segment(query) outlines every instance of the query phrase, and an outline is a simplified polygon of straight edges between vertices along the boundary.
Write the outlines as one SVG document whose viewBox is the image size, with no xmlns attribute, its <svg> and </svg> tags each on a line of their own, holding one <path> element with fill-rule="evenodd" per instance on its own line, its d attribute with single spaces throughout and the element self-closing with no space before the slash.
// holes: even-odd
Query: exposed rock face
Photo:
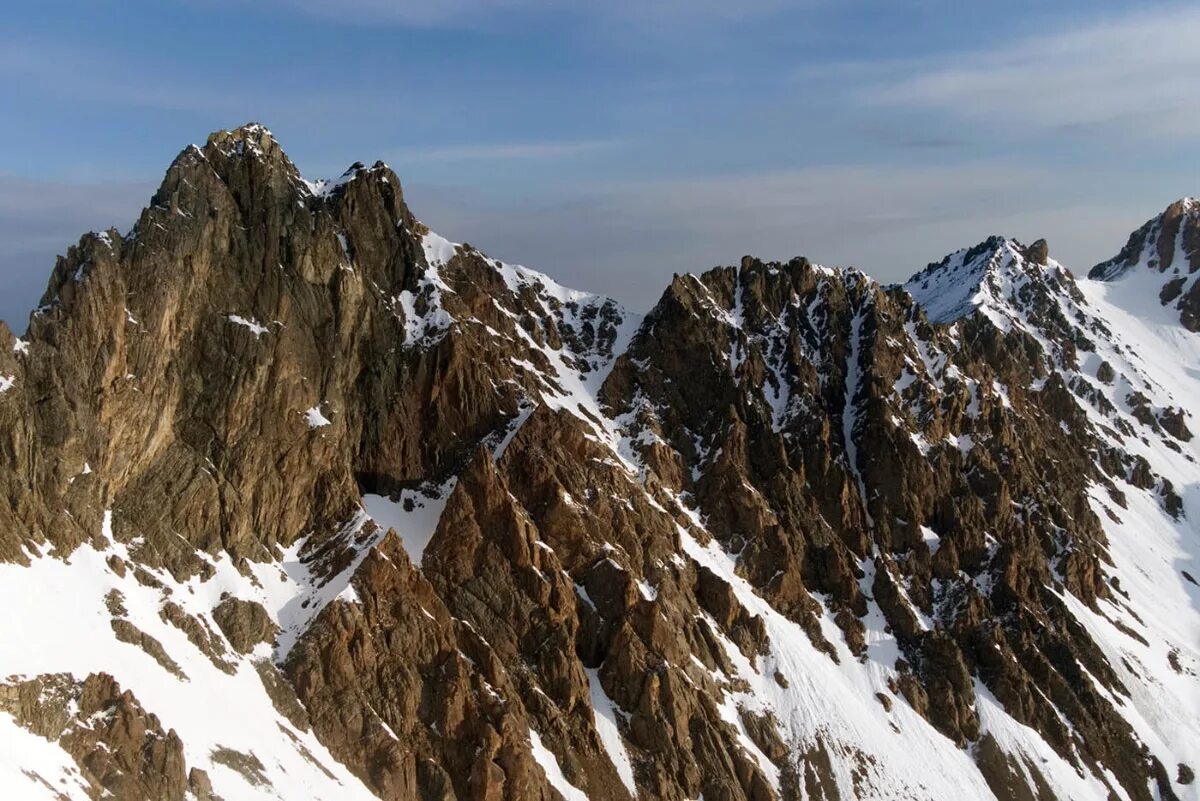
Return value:
<svg viewBox="0 0 1200 801">
<path fill-rule="evenodd" d="M 93 673 L 79 683 L 67 674 L 46 674 L 27 680 L 0 685 L 0 708 L 34 734 L 58 743 L 77 763 L 83 791 L 91 798 L 127 798 L 180 801 L 194 784 L 186 778 L 182 744 L 173 730 L 164 732 L 157 717 L 145 711 L 131 692 L 122 690 L 110 675 Z M 203 773 L 195 773 L 197 782 L 203 782 Z"/>
<path fill-rule="evenodd" d="M 213 619 L 234 649 L 243 654 L 251 652 L 257 644 L 272 641 L 277 629 L 266 610 L 262 605 L 254 601 L 247 601 L 232 597 L 227 597 L 212 610 Z"/>
<path fill-rule="evenodd" d="M 1200 353 L 1188 319 L 1195 206 L 1184 201 L 1136 234 L 1119 257 L 1082 282 L 1051 258 L 1048 245 L 991 238 L 888 288 L 855 271 L 754 260 L 674 279 L 646 317 L 432 235 L 406 208 L 398 179 L 385 165 L 354 166 L 336 182 L 305 182 L 266 128 L 248 125 L 182 151 L 131 233 L 88 234 L 58 264 L 25 338 L 0 328 L 1 592 L 15 611 L 0 636 L 41 645 L 0 659 L 3 707 L 19 730 L 70 755 L 62 777 L 87 798 L 361 798 L 438 801 L 931 798 L 1188 798 L 1200 735 L 1200 618 L 1193 589 L 1198 444 L 1191 435 L 1200 381 L 1173 368 Z M 1164 341 L 1107 296 L 1122 292 L 1178 307 L 1183 321 Z"/>
<path fill-rule="evenodd" d="M 1200 288 L 1195 275 L 1200 268 L 1200 202 L 1192 197 L 1174 202 L 1160 215 L 1148 221 L 1130 236 L 1126 245 L 1115 258 L 1095 266 L 1089 273 L 1090 278 L 1107 281 L 1117 280 L 1132 270 L 1152 270 L 1161 274 L 1159 296 L 1160 304 L 1176 309 L 1181 323 L 1189 331 L 1200 332 Z"/>
</svg>

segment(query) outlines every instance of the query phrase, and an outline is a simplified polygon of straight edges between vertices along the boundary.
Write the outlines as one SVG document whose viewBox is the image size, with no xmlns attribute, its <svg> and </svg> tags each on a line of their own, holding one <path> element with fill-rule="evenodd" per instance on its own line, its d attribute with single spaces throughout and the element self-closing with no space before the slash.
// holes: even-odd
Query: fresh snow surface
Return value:
<svg viewBox="0 0 1200 801">
<path fill-rule="evenodd" d="M 105 562 L 111 554 L 129 560 L 128 546 L 112 541 L 111 513 L 106 513 L 103 534 L 110 544 L 103 550 L 81 545 L 67 561 L 32 552 L 33 565 L 0 564 L 0 641 L 21 646 L 0 649 L 0 676 L 33 677 L 40 674 L 66 672 L 81 680 L 91 673 L 108 672 L 168 729 L 175 728 L 183 743 L 187 765 L 207 770 L 217 793 L 227 799 L 370 799 L 375 797 L 325 750 L 312 733 L 298 730 L 275 711 L 251 662 L 253 658 L 270 658 L 270 648 L 244 658 L 229 648 L 227 658 L 237 666 L 234 676 L 221 671 L 191 644 L 184 633 L 159 617 L 164 591 L 141 585 L 130 570 L 121 578 Z M 282 623 L 293 615 L 310 589 L 287 574 L 304 574 L 293 565 L 294 551 L 285 556 L 284 566 L 251 564 L 260 587 L 255 587 L 224 557 L 214 561 L 215 575 L 204 583 L 197 577 L 179 583 L 166 571 L 149 570 L 169 590 L 169 598 L 221 636 L 210 614 L 225 592 L 259 601 Z M 0 780 L 33 766 L 59 790 L 75 793 L 56 779 L 71 774 L 69 758 L 46 740 L 43 749 L 32 734 L 19 735 L 9 716 L 0 714 Z M 113 589 L 121 591 L 129 622 L 158 640 L 188 679 L 177 679 L 137 646 L 118 641 L 112 630 L 104 596 Z M 242 775 L 212 760 L 212 751 L 222 746 L 257 756 L 271 785 L 252 785 Z M 56 798 L 55 794 L 34 781 L 0 785 L 22 799 Z M 315 765 L 299 750 L 302 745 L 321 765 Z"/>
<path fill-rule="evenodd" d="M 600 681 L 598 669 L 584 669 L 589 685 L 590 700 L 592 705 L 596 730 L 604 747 L 617 771 L 618 775 L 632 796 L 636 797 L 637 793 L 631 761 L 625 744 L 620 734 L 617 719 L 618 715 L 624 716 L 604 691 Z M 591 603 L 584 590 L 576 584 L 577 590 L 582 590 L 587 603 Z"/>
<path fill-rule="evenodd" d="M 500 311 L 514 319 L 516 334 L 530 350 L 539 350 L 551 367 L 546 375 L 531 365 L 522 364 L 529 370 L 540 375 L 544 387 L 539 400 L 550 408 L 564 411 L 578 418 L 592 434 L 594 439 L 612 450 L 617 460 L 624 460 L 620 445 L 623 436 L 617 424 L 604 413 L 598 398 L 600 388 L 610 372 L 616 356 L 624 352 L 641 322 L 641 317 L 616 306 L 621 319 L 617 329 L 611 358 L 594 361 L 592 370 L 584 374 L 567 362 L 566 353 L 547 344 L 539 344 L 510 312 L 498 305 Z M 540 304 L 540 313 L 569 327 L 579 324 L 578 310 L 611 301 L 593 294 L 567 289 L 546 276 L 524 267 L 494 262 L 510 290 L 517 295 L 524 288 L 533 288 Z M 632 463 L 625 461 L 626 467 L 633 468 Z"/>
<path fill-rule="evenodd" d="M 441 340 L 449 330 L 454 320 L 444 307 L 442 300 L 443 293 L 453 292 L 442 278 L 440 271 L 455 255 L 458 246 L 429 231 L 422 237 L 422 245 L 428 268 L 419 279 L 417 291 L 404 290 L 394 297 L 394 301 L 401 309 L 405 327 L 404 347 L 427 347 Z M 417 311 L 417 297 L 424 299 L 424 312 Z"/>
<path fill-rule="evenodd" d="M 1136 732 L 1173 774 L 1175 763 L 1200 764 L 1200 684 L 1193 678 L 1200 673 L 1200 587 L 1182 577 L 1183 571 L 1200 578 L 1200 437 L 1168 447 L 1162 434 L 1116 438 L 1112 443 L 1144 458 L 1173 484 L 1183 500 L 1184 514 L 1176 521 L 1166 514 L 1156 493 L 1118 481 L 1128 508 L 1120 508 L 1098 487 L 1092 494 L 1093 506 L 1105 528 L 1114 565 L 1109 570 L 1129 595 L 1102 603 L 1100 615 L 1068 596 L 1067 602 L 1103 651 L 1132 696 L 1119 707 Z M 1130 386 L 1119 378 L 1110 389 L 1099 382 L 1126 421 L 1145 431 L 1128 413 L 1122 395 L 1136 388 L 1147 396 L 1154 407 L 1177 406 L 1189 411 L 1188 426 L 1196 434 L 1200 428 L 1200 368 L 1200 334 L 1187 331 L 1178 321 L 1178 310 L 1161 307 L 1156 288 L 1142 269 L 1134 268 L 1110 282 L 1082 280 L 1077 283 L 1093 313 L 1110 327 L 1120 351 L 1100 341 L 1101 357 L 1138 385 Z M 1175 787 L 1182 797 L 1200 798 L 1200 789 Z M 1120 628 L 1137 632 L 1150 646 L 1143 645 Z M 1172 652 L 1183 673 L 1169 667 Z"/>
<path fill-rule="evenodd" d="M 427 232 L 422 239 L 423 252 L 428 265 L 437 267 L 444 266 L 450 262 L 457 253 L 458 245 L 444 238 L 433 232 Z"/>
<path fill-rule="evenodd" d="M 958 749 L 900 700 L 888 713 L 876 698 L 876 692 L 890 693 L 887 683 L 899 651 L 894 637 L 885 631 L 882 615 L 875 606 L 867 619 L 868 658 L 861 663 L 850 651 L 828 613 L 821 618 L 822 632 L 838 651 L 840 664 L 815 649 L 799 625 L 779 614 L 736 572 L 736 562 L 713 541 L 703 547 L 686 528 L 679 528 L 684 553 L 728 582 L 747 611 L 764 619 L 770 640 L 769 653 L 751 662 L 711 621 L 708 626 L 723 647 L 737 675 L 727 677 L 717 671 L 712 677 L 727 690 L 722 715 L 740 732 L 743 747 L 767 777 L 778 781 L 778 771 L 754 745 L 737 714 L 740 707 L 758 713 L 772 712 L 778 720 L 781 735 L 797 752 L 822 740 L 832 753 L 861 751 L 872 758 L 855 766 L 854 760 L 836 759 L 833 763 L 833 777 L 843 798 L 984 799 L 994 798 L 968 754 Z M 790 684 L 786 690 L 774 679 L 778 671 Z M 733 679 L 744 680 L 749 689 L 735 690 Z M 683 507 L 699 527 L 698 515 Z"/>
<path fill-rule="evenodd" d="M 929 267 L 908 281 L 904 286 L 934 323 L 951 323 L 977 308 L 995 321 L 994 306 L 1003 304 L 1003 296 L 998 297 L 998 288 L 994 279 L 996 275 L 1004 273 L 1020 255 L 1016 242 L 996 239 L 988 243 L 996 246 L 983 249 L 962 249 L 949 255 L 943 263 Z"/>
<path fill-rule="evenodd" d="M 542 388 L 535 402 L 575 415 L 592 432 L 593 438 L 611 448 L 615 456 L 632 470 L 633 464 L 622 457 L 622 435 L 616 422 L 609 419 L 601 409 L 597 393 L 617 356 L 626 350 L 642 319 L 605 297 L 565 287 L 544 274 L 523 266 L 489 260 L 513 296 L 531 297 L 536 300 L 535 314 L 560 326 L 575 328 L 583 324 L 580 315 L 585 309 L 611 304 L 620 318 L 610 358 L 596 354 L 572 354 L 565 344 L 560 350 L 539 342 L 525 329 L 521 318 L 498 298 L 492 301 L 496 309 L 512 320 L 517 341 L 528 351 L 538 351 L 551 367 L 544 372 L 520 354 L 512 362 L 535 377 Z M 453 319 L 440 304 L 443 294 L 453 291 L 441 277 L 441 269 L 452 260 L 461 246 L 429 231 L 421 239 L 428 268 L 416 293 L 405 291 L 395 298 L 403 310 L 407 328 L 406 343 L 427 345 L 440 339 L 451 326 L 465 323 Z M 511 439 L 532 410 L 531 404 L 506 434 L 504 445 Z M 423 315 L 417 312 L 413 301 L 422 293 L 429 301 Z M 588 360 L 592 368 L 584 373 L 569 362 L 577 357 Z"/>
<path fill-rule="evenodd" d="M 433 535 L 456 480 L 452 478 L 448 483 L 425 492 L 407 489 L 401 492 L 397 500 L 374 494 L 365 494 L 362 500 L 365 511 L 382 530 L 394 529 L 400 537 L 411 562 L 420 568 L 424 550 Z"/>
<path fill-rule="evenodd" d="M 44 799 L 58 801 L 64 797 L 70 801 L 90 801 L 88 785 L 71 757 L 56 744 L 39 736 L 20 726 L 8 715 L 0 713 L 0 743 L 4 744 L 0 752 L 0 787 L 10 799 Z"/>
<path fill-rule="evenodd" d="M 529 732 L 529 736 L 533 757 L 542 769 L 550 785 L 567 801 L 589 801 L 588 797 L 566 779 L 555 756 L 543 743 L 537 732 L 531 728 Z"/>
<path fill-rule="evenodd" d="M 336 179 L 319 179 L 313 180 L 301 179 L 302 184 L 306 187 L 312 196 L 319 199 L 329 197 L 356 178 L 362 169 L 352 166 Z"/>
</svg>

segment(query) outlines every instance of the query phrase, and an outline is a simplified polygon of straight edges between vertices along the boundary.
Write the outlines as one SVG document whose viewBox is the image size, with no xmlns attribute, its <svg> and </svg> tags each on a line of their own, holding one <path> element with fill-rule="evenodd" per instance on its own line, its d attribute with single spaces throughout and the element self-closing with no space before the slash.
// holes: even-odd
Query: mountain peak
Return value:
<svg viewBox="0 0 1200 801">
<path fill-rule="evenodd" d="M 751 259 L 676 279 L 647 317 L 438 236 L 412 219 L 392 171 L 355 163 L 335 181 L 307 183 L 263 126 L 221 131 L 182 152 L 132 234 L 90 233 L 57 265 L 46 304 L 20 340 L 0 325 L 0 494 L 0 642 L 0 711 L 0 784 L 4 797 L 313 799 L 427 798 L 787 801 L 803 791 L 826 798 L 1176 799 L 1167 770 L 1191 782 L 1200 718 L 1162 712 L 1198 708 L 1194 532 L 1200 451 L 1195 425 L 1200 339 L 1158 324 L 1114 286 L 1079 281 L 1050 259 L 1048 246 L 995 236 L 933 264 L 906 285 L 936 321 L 968 316 L 957 328 L 928 324 L 908 298 L 853 269 Z M 1119 286 L 1138 302 L 1153 283 L 1135 279 Z M 212 715 L 213 698 L 238 714 Z"/>
<path fill-rule="evenodd" d="M 1131 234 L 1126 244 L 1115 257 L 1097 265 L 1088 273 L 1089 277 L 1098 280 L 1113 280 L 1138 267 L 1146 267 L 1161 273 L 1185 274 L 1200 269 L 1200 201 L 1192 197 L 1184 197 L 1170 204 L 1163 212 L 1149 220 Z"/>
<path fill-rule="evenodd" d="M 203 145 L 190 144 L 173 161 L 151 203 L 152 207 L 174 208 L 180 204 L 183 216 L 194 214 L 192 206 L 203 198 L 228 195 L 245 211 L 273 208 L 281 212 L 298 204 L 320 203 L 343 193 L 356 179 L 367 178 L 361 191 L 386 197 L 384 203 L 388 208 L 384 216 L 407 225 L 414 221 L 404 204 L 400 180 L 384 162 L 378 161 L 368 168 L 362 161 L 355 161 L 338 178 L 307 180 L 269 129 L 260 123 L 252 122 L 235 128 L 218 130 L 210 134 Z"/>
<path fill-rule="evenodd" d="M 250 122 L 234 128 L 226 130 L 218 130 L 211 133 L 207 139 L 206 144 L 213 145 L 225 142 L 243 142 L 262 147 L 266 143 L 276 143 L 274 136 L 268 128 L 260 123 Z"/>
<path fill-rule="evenodd" d="M 232 129 L 215 131 L 208 136 L 203 146 L 192 144 L 185 148 L 173 161 L 153 203 L 162 203 L 165 195 L 173 191 L 178 180 L 185 180 L 193 185 L 210 181 L 214 176 L 227 186 L 272 184 L 279 187 L 299 180 L 300 173 L 269 129 L 259 123 L 249 123 Z"/>
<path fill-rule="evenodd" d="M 193 145 L 184 152 L 198 152 L 210 160 L 215 159 L 241 160 L 247 157 L 257 161 L 281 161 L 294 170 L 296 169 L 270 130 L 260 123 L 251 122 L 232 129 L 214 131 L 207 138 L 203 148 Z"/>
<path fill-rule="evenodd" d="M 1196 274 L 1200 269 L 1200 199 L 1186 197 L 1173 202 L 1161 213 L 1148 221 L 1131 234 L 1126 244 L 1117 256 L 1092 268 L 1087 277 L 1101 281 L 1116 281 L 1130 275 L 1142 275 L 1135 283 L 1147 285 L 1145 291 L 1153 291 L 1162 306 L 1172 305 L 1179 313 L 1179 320 L 1189 331 L 1200 331 L 1200 282 Z M 1129 291 L 1140 291 L 1135 287 Z"/>
<path fill-rule="evenodd" d="M 1049 246 L 1043 238 L 1027 246 L 1014 239 L 994 234 L 973 247 L 961 249 L 948 255 L 939 262 L 932 263 L 908 280 L 903 287 L 925 311 L 931 322 L 949 323 L 961 318 L 980 308 L 1002 305 L 1014 284 L 1027 282 L 1031 277 L 1037 277 L 1047 268 L 1067 272 L 1049 258 Z"/>
</svg>

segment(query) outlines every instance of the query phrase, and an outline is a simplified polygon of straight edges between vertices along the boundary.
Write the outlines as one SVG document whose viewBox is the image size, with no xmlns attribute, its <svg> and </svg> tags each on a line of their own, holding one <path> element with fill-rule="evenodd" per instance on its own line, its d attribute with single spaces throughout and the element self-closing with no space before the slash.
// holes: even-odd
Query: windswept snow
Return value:
<svg viewBox="0 0 1200 801">
<path fill-rule="evenodd" d="M 431 267 L 439 267 L 444 266 L 450 262 L 457 252 L 459 246 L 433 232 L 427 232 L 422 238 L 421 244 L 427 264 Z"/>
<path fill-rule="evenodd" d="M 1019 249 L 1015 242 L 994 237 L 978 247 L 956 251 L 940 263 L 932 265 L 908 281 L 904 286 L 933 322 L 950 323 L 977 309 L 1007 331 L 1007 325 L 1003 320 L 1004 296 L 1003 278 L 1020 256 Z"/>
<path fill-rule="evenodd" d="M 403 290 L 393 298 L 393 302 L 400 307 L 405 327 L 404 347 L 427 347 L 440 341 L 447 333 L 455 321 L 445 308 L 442 300 L 444 294 L 453 291 L 442 278 L 439 270 L 453 257 L 457 246 L 430 232 L 423 236 L 422 243 L 428 267 L 418 280 L 417 291 Z"/>
<path fill-rule="evenodd" d="M 314 198 L 322 199 L 330 197 L 356 178 L 361 170 L 358 166 L 352 166 L 336 179 L 321 179 L 311 180 L 301 179 L 303 185 Z"/>
<path fill-rule="evenodd" d="M 0 713 L 0 743 L 4 744 L 0 759 L 0 786 L 8 798 L 27 800 L 45 799 L 51 801 L 90 801 L 89 786 L 71 757 L 55 743 L 32 733 L 19 725 L 8 715 Z"/>
<path fill-rule="evenodd" d="M 991 241 L 992 249 L 969 258 L 966 250 L 951 255 L 946 262 L 915 277 L 906 286 L 934 321 L 953 323 L 976 309 L 1004 330 L 1017 328 L 1038 342 L 1064 380 L 1089 389 L 1077 401 L 1099 437 L 1116 451 L 1143 458 L 1154 472 L 1172 483 L 1182 502 L 1182 514 L 1176 519 L 1166 512 L 1159 488 L 1142 489 L 1117 477 L 1112 480 L 1124 497 L 1119 506 L 1101 486 L 1092 489 L 1091 504 L 1105 530 L 1112 564 L 1104 569 L 1121 589 L 1093 610 L 1069 594 L 1061 594 L 1066 605 L 1094 639 L 1130 695 L 1110 700 L 1172 776 L 1176 765 L 1200 763 L 1200 683 L 1200 588 L 1183 574 L 1200 577 L 1200 439 L 1181 442 L 1137 418 L 1129 401 L 1131 393 L 1141 393 L 1153 414 L 1171 408 L 1183 409 L 1191 432 L 1196 433 L 1200 385 L 1200 335 L 1181 326 L 1177 309 L 1161 302 L 1156 235 L 1143 248 L 1139 262 L 1110 269 L 1103 280 L 1071 279 L 1053 259 L 1045 265 L 1028 264 L 1017 243 Z M 1047 746 L 1009 717 L 985 689 L 977 706 L 984 729 L 995 735 L 1002 748 L 1040 765 Z M 1070 364 L 1045 328 L 1046 310 L 1035 318 L 1023 301 L 1036 280 L 1054 288 L 1046 297 L 1052 315 L 1079 327 L 1087 339 L 1076 342 L 1078 365 Z M 1062 798 L 1102 797 L 1104 789 L 1090 780 L 1080 785 L 1069 773 L 1053 770 L 1048 776 Z M 1101 363 L 1111 366 L 1115 379 L 1107 383 L 1097 377 Z M 1175 265 L 1183 264 L 1181 233 L 1176 240 Z M 1006 387 L 996 385 L 1002 401 L 1011 408 Z M 960 437 L 957 443 L 964 450 L 973 443 Z M 1069 281 L 1078 292 L 1062 290 Z M 1088 400 L 1091 393 L 1108 403 Z M 1097 684 L 1096 690 L 1107 697 L 1109 692 Z"/>
<path fill-rule="evenodd" d="M 769 653 L 752 662 L 712 624 L 709 628 L 723 644 L 737 675 L 726 678 L 744 680 L 746 689 L 735 689 L 727 683 L 728 720 L 740 726 L 737 710 L 742 707 L 758 714 L 772 712 L 795 758 L 819 743 L 848 756 L 857 750 L 871 756 L 858 764 L 863 774 L 856 778 L 854 759 L 833 760 L 834 779 L 843 798 L 908 798 L 912 799 L 989 798 L 993 796 L 968 754 L 958 749 L 903 702 L 894 703 L 889 713 L 879 702 L 875 693 L 890 693 L 888 683 L 898 651 L 894 636 L 883 629 L 882 614 L 866 621 L 869 659 L 860 663 L 849 650 L 829 615 L 821 616 L 823 635 L 838 649 L 839 664 L 815 649 L 799 625 L 776 612 L 736 570 L 736 562 L 713 541 L 702 547 L 685 527 L 678 530 L 684 553 L 728 582 L 744 609 L 764 620 L 769 638 Z M 778 772 L 747 738 L 742 741 L 768 777 Z M 775 678 L 777 672 L 788 681 L 786 690 Z M 695 526 L 701 525 L 697 515 L 686 508 Z"/>
</svg>

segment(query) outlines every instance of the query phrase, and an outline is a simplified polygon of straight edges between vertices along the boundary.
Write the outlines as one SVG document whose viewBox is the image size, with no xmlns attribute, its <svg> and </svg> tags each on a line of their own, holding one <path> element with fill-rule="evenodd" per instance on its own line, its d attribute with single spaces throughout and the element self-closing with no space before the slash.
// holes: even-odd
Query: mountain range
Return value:
<svg viewBox="0 0 1200 801">
<path fill-rule="evenodd" d="M 394 799 L 398 801 L 762 801 L 880 799 L 1200 799 L 1200 440 L 1200 201 L 1181 199 L 1132 234 L 1122 252 L 1081 277 L 1051 258 L 1047 244 L 994 237 L 927 266 L 902 285 L 883 285 L 857 270 L 755 260 L 674 278 L 645 315 L 437 236 L 407 208 L 398 177 L 384 164 L 355 164 L 335 181 L 306 181 L 266 127 L 252 123 L 182 150 L 132 229 L 88 233 L 58 261 L 23 337 L 0 326 L 0 789 L 19 799 Z"/>
</svg>

